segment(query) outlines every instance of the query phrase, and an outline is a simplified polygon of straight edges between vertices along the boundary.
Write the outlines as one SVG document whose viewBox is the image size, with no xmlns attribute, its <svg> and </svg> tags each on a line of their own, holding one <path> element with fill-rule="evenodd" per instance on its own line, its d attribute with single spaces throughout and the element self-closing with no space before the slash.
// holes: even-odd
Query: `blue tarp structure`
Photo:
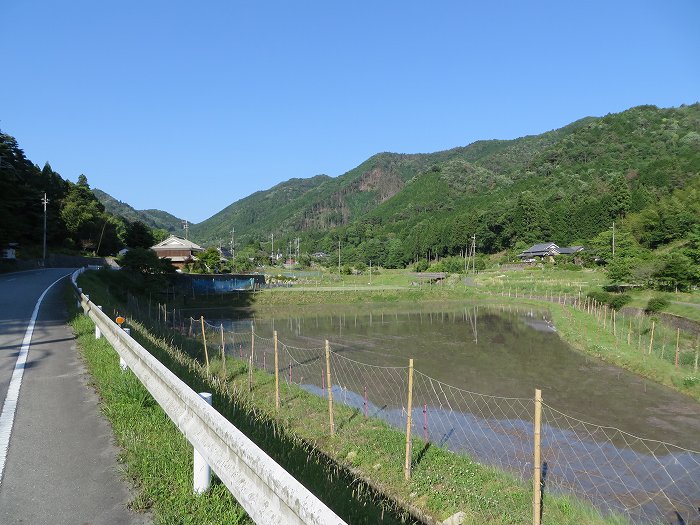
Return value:
<svg viewBox="0 0 700 525">
<path fill-rule="evenodd" d="M 232 278 L 227 280 L 210 278 L 208 279 L 192 279 L 191 286 L 195 293 L 228 293 L 236 291 L 253 290 L 255 285 L 255 279 L 251 277 L 246 279 L 238 278 Z"/>
</svg>

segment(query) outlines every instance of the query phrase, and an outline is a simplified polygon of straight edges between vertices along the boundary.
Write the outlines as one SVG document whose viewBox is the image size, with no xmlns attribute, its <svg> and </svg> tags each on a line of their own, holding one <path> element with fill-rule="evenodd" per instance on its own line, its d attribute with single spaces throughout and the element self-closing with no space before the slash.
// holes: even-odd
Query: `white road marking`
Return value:
<svg viewBox="0 0 700 525">
<path fill-rule="evenodd" d="M 57 283 L 66 277 L 62 276 L 46 288 L 39 298 L 34 309 L 15 365 L 10 383 L 0 416 L 0 485 L 1 485 L 8 452 L 10 438 L 14 422 L 21 384 L 36 320 L 40 306 L 47 292 Z"/>
</svg>

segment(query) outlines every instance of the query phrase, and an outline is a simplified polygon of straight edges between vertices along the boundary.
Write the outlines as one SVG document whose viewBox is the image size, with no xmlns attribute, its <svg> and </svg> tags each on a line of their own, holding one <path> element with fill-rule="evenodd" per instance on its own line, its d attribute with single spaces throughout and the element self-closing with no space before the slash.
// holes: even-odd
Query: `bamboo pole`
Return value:
<svg viewBox="0 0 700 525">
<path fill-rule="evenodd" d="M 206 371 L 208 377 L 209 375 L 209 362 L 207 346 L 206 339 L 204 323 L 204 318 L 202 315 L 200 318 L 202 331 L 203 343 L 205 357 Z"/>
<path fill-rule="evenodd" d="M 606 327 L 607 317 L 607 305 L 605 305 L 602 310 L 603 318 L 603 329 L 607 328 Z"/>
<path fill-rule="evenodd" d="M 676 348 L 675 355 L 675 369 L 677 370 L 679 366 L 679 336 L 680 330 L 681 329 L 677 328 Z"/>
<path fill-rule="evenodd" d="M 251 350 L 249 364 L 249 375 L 248 380 L 249 392 L 252 391 L 253 381 L 253 376 L 254 354 L 254 336 L 255 334 L 254 329 L 254 325 L 251 325 Z"/>
<path fill-rule="evenodd" d="M 411 478 L 411 439 L 412 419 L 413 375 L 413 359 L 409 359 L 408 382 L 407 420 L 406 427 L 406 441 L 405 464 L 404 469 L 405 479 L 408 480 Z"/>
<path fill-rule="evenodd" d="M 327 339 L 325 342 L 326 370 L 326 380 L 328 396 L 329 417 L 329 421 L 330 435 L 334 436 L 335 432 L 333 412 L 333 404 L 332 387 L 331 374 L 330 351 L 329 341 Z"/>
<path fill-rule="evenodd" d="M 652 325 L 650 339 L 648 354 L 649 355 L 653 354 L 652 353 L 654 336 L 655 326 L 655 321 L 652 320 Z"/>
<path fill-rule="evenodd" d="M 221 341 L 221 350 L 222 370 L 222 374 L 225 380 L 227 377 L 226 371 L 225 350 L 225 343 L 223 323 L 220 323 Z"/>
<path fill-rule="evenodd" d="M 534 432 L 534 454 L 533 463 L 534 467 L 533 476 L 533 525 L 540 525 L 541 493 L 541 413 L 542 403 L 541 390 L 536 389 L 535 394 Z"/>
<path fill-rule="evenodd" d="M 274 361 L 275 383 L 275 403 L 276 409 L 279 413 L 280 407 L 279 382 L 279 365 L 278 342 L 278 338 L 277 331 L 273 331 L 274 347 Z"/>
<path fill-rule="evenodd" d="M 698 341 L 696 341 L 696 349 L 695 356 L 694 369 L 694 373 L 697 374 L 698 372 L 699 355 L 700 351 L 700 345 Z"/>
<path fill-rule="evenodd" d="M 631 345 L 631 340 L 632 324 L 632 320 L 630 317 L 629 324 L 627 339 L 627 344 L 630 345 Z"/>
</svg>

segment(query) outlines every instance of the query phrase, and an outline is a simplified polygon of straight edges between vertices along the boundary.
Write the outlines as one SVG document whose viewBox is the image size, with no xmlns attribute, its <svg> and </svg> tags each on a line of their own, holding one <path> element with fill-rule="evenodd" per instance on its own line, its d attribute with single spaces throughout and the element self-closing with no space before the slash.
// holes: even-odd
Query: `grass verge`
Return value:
<svg viewBox="0 0 700 525">
<path fill-rule="evenodd" d="M 203 525 L 252 523 L 222 483 L 214 483 L 208 493 L 198 496 L 192 494 L 192 468 L 193 452 L 191 446 L 133 374 L 121 372 L 116 354 L 104 338 L 96 340 L 94 336 L 94 324 L 86 316 L 78 315 L 73 318 L 70 323 L 77 337 L 78 345 L 101 401 L 102 412 L 111 424 L 117 443 L 121 449 L 119 460 L 124 466 L 125 475 L 137 486 L 137 495 L 129 506 L 136 511 L 152 510 L 154 523 L 158 525 L 181 524 Z"/>
</svg>

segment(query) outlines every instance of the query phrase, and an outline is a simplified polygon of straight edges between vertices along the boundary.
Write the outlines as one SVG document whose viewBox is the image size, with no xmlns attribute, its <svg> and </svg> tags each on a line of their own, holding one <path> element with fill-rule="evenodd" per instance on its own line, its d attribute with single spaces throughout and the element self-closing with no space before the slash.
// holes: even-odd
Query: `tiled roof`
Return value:
<svg viewBox="0 0 700 525">
<path fill-rule="evenodd" d="M 158 249 L 163 250 L 171 249 L 175 250 L 188 249 L 194 251 L 203 251 L 204 249 L 200 246 L 193 242 L 173 235 L 172 235 L 167 238 L 161 242 L 151 247 L 154 250 Z"/>
</svg>

